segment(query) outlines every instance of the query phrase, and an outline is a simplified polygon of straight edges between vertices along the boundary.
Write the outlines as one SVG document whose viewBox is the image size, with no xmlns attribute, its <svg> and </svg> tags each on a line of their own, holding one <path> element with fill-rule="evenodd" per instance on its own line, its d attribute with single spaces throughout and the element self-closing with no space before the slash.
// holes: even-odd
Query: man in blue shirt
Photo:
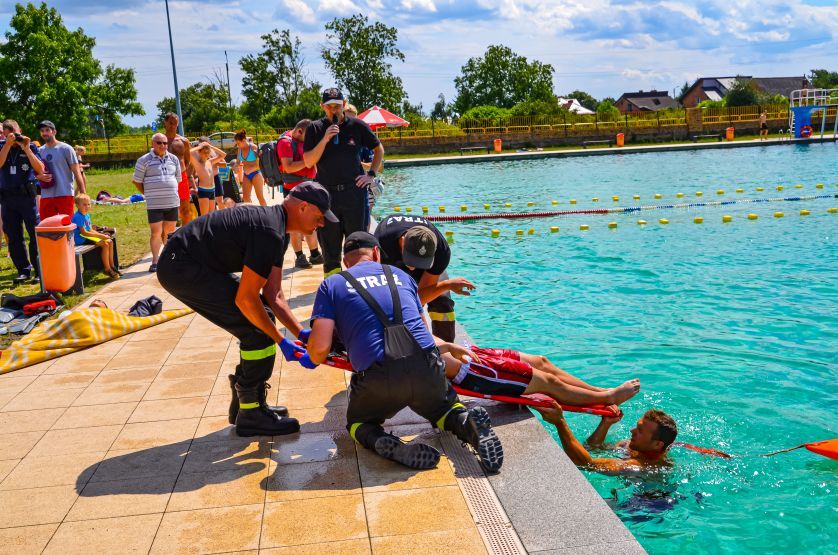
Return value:
<svg viewBox="0 0 838 555">
<path fill-rule="evenodd" d="M 44 166 L 38 155 L 38 148 L 31 144 L 30 138 L 22 135 L 16 120 L 5 120 L 2 124 L 4 141 L 0 142 L 0 203 L 2 210 L 3 231 L 7 234 L 9 243 L 9 252 L 18 274 L 13 283 L 20 283 L 34 277 L 37 266 L 38 251 L 36 241 L 35 227 L 39 222 L 38 211 L 36 205 L 37 186 L 36 175 L 44 172 Z M 24 242 L 24 225 L 29 237 L 29 257 Z"/>
<path fill-rule="evenodd" d="M 423 443 L 403 444 L 399 438 L 384 431 L 382 424 L 407 406 L 442 430 L 449 430 L 475 450 L 483 467 L 490 472 L 496 472 L 502 466 L 503 456 L 500 442 L 491 428 L 488 415 L 482 407 L 467 411 L 446 379 L 440 352 L 448 352 L 462 360 L 475 356 L 463 347 L 437 340 L 432 336 L 424 319 L 415 281 L 403 271 L 380 263 L 380 247 L 375 237 L 367 232 L 358 231 L 349 235 L 343 245 L 345 271 L 327 278 L 321 285 L 315 298 L 308 348 L 300 360 L 303 365 L 312 368 L 326 359 L 330 351 L 335 331 L 346 348 L 355 372 L 351 379 L 347 412 L 347 428 L 358 443 L 384 457 L 416 469 L 434 468 L 441 457 L 436 449 Z M 296 360 L 287 340 L 281 345 L 287 358 Z"/>
</svg>

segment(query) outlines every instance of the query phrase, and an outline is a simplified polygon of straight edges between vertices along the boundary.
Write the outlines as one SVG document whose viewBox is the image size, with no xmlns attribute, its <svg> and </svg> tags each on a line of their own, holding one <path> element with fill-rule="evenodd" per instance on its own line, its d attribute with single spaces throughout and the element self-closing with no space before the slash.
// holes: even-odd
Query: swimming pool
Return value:
<svg viewBox="0 0 838 555">
<path fill-rule="evenodd" d="M 814 200 L 598 215 L 579 215 L 534 219 L 440 223 L 440 228 L 455 232 L 450 274 L 468 277 L 479 286 L 474 297 L 456 297 L 456 315 L 479 345 L 512 347 L 547 355 L 560 366 L 598 385 L 616 385 L 635 375 L 642 379 L 642 392 L 623 407 L 627 416 L 611 432 L 610 439 L 624 438 L 645 409 L 654 406 L 670 412 L 679 424 L 679 440 L 736 453 L 760 453 L 836 436 L 834 408 L 838 397 L 838 215 L 826 212 L 838 199 Z M 424 204 L 434 216 L 443 204 L 447 213 L 483 212 L 483 202 L 493 211 L 521 211 L 611 207 L 702 200 L 780 197 L 838 193 L 838 145 L 832 144 L 804 145 L 402 168 L 387 172 L 387 189 L 376 210 L 379 216 L 399 206 L 419 214 Z M 587 477 L 649 552 L 829 552 L 838 536 L 838 464 L 803 450 L 770 458 L 717 459 L 674 448 L 675 470 L 656 481 L 644 484 L 587 473 Z M 570 427 L 583 440 L 598 421 L 587 415 L 569 415 Z M 731 223 L 722 223 L 722 215 L 732 215 Z M 535 233 L 516 237 L 516 229 Z"/>
</svg>

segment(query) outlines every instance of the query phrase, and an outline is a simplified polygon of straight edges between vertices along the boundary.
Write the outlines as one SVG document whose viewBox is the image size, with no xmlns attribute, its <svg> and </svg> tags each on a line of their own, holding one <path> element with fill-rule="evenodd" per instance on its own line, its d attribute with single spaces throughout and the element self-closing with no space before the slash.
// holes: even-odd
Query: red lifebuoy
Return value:
<svg viewBox="0 0 838 555">
<path fill-rule="evenodd" d="M 800 134 L 802 138 L 809 138 L 812 134 L 813 133 L 813 129 L 810 125 L 806 125 L 801 128 Z"/>
</svg>

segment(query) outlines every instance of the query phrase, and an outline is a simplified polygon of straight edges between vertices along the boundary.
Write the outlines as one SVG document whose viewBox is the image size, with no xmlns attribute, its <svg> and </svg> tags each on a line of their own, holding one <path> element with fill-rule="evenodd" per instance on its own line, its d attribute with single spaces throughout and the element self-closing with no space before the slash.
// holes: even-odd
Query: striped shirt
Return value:
<svg viewBox="0 0 838 555">
<path fill-rule="evenodd" d="M 171 209 L 179 206 L 178 185 L 181 178 L 181 172 L 179 160 L 174 154 L 166 153 L 163 158 L 158 156 L 152 151 L 137 159 L 133 178 L 134 182 L 143 184 L 147 207 L 150 210 Z"/>
</svg>

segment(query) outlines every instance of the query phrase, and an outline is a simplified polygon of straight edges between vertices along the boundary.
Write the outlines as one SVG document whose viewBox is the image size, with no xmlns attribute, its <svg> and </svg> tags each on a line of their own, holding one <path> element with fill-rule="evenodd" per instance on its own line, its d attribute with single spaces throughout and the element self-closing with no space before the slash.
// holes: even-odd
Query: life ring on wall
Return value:
<svg viewBox="0 0 838 555">
<path fill-rule="evenodd" d="M 813 132 L 813 128 L 808 125 L 806 125 L 801 128 L 800 133 L 801 137 L 804 138 L 810 138 Z"/>
</svg>

